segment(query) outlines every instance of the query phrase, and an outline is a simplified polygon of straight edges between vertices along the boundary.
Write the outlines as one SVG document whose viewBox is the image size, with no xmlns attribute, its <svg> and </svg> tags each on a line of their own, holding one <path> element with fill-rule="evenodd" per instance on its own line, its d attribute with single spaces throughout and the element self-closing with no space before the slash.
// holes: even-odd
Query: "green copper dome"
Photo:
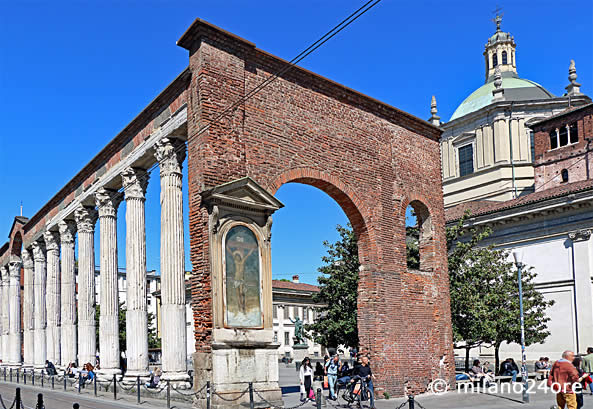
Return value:
<svg viewBox="0 0 593 409">
<path fill-rule="evenodd" d="M 503 76 L 507 73 L 503 73 L 502 84 L 504 91 L 504 99 L 507 101 L 516 101 L 537 100 L 554 98 L 554 95 L 538 84 L 532 81 L 511 76 Z M 493 98 L 494 80 L 488 82 L 469 95 L 454 112 L 450 120 L 454 120 L 468 114 L 479 110 L 491 104 Z"/>
</svg>

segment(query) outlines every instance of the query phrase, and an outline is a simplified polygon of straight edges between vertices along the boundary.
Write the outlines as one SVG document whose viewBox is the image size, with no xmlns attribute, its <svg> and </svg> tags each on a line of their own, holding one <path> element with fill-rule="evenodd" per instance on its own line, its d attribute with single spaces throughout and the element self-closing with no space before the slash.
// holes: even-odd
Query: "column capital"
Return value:
<svg viewBox="0 0 593 409">
<path fill-rule="evenodd" d="M 93 207 L 80 205 L 75 211 L 74 215 L 77 227 L 78 232 L 94 233 L 96 221 L 97 221 L 98 215 L 97 211 Z"/>
<path fill-rule="evenodd" d="M 20 277 L 20 269 L 22 265 L 22 261 L 20 257 L 13 255 L 11 255 L 8 265 L 9 273 L 10 277 L 13 278 Z"/>
<path fill-rule="evenodd" d="M 569 239 L 576 242 L 577 241 L 588 241 L 591 236 L 593 232 L 593 230 L 591 229 L 583 229 L 577 231 L 569 232 L 568 235 Z"/>
<path fill-rule="evenodd" d="M 45 242 L 47 251 L 58 250 L 59 250 L 59 234 L 58 232 L 50 231 L 48 230 L 43 233 L 43 237 Z"/>
<path fill-rule="evenodd" d="M 21 256 L 22 258 L 23 263 L 23 267 L 27 269 L 31 269 L 34 268 L 34 260 L 29 249 L 23 249 Z"/>
<path fill-rule="evenodd" d="M 60 236 L 60 240 L 62 244 L 67 244 L 74 245 L 75 241 L 76 229 L 76 225 L 74 221 L 70 220 L 63 220 L 58 223 L 59 232 Z"/>
<path fill-rule="evenodd" d="M 186 154 L 186 151 L 184 142 L 178 139 L 165 137 L 155 143 L 155 156 L 159 164 L 161 178 L 173 174 L 182 174 L 182 164 Z"/>
<path fill-rule="evenodd" d="M 127 167 L 121 174 L 124 190 L 125 200 L 132 199 L 140 199 L 144 200 L 148 183 L 148 179 L 149 177 L 147 171 L 139 168 Z"/>
<path fill-rule="evenodd" d="M 95 199 L 98 210 L 99 218 L 106 217 L 116 217 L 118 207 L 122 200 L 122 194 L 115 190 L 100 188 L 95 194 Z"/>
<path fill-rule="evenodd" d="M 42 241 L 36 241 L 32 243 L 33 255 L 35 261 L 45 263 L 46 261 L 46 252 L 45 243 Z"/>
</svg>

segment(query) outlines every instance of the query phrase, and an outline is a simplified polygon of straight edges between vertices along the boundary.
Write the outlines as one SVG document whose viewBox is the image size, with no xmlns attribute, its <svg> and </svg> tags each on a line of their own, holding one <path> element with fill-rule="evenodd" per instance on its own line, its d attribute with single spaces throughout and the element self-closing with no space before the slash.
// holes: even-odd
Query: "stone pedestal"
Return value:
<svg viewBox="0 0 593 409">
<path fill-rule="evenodd" d="M 293 362 L 295 362 L 295 365 L 297 369 L 298 370 L 304 358 L 308 356 L 308 346 L 304 344 L 296 344 L 294 345 L 293 346 Z"/>
<path fill-rule="evenodd" d="M 244 178 L 220 186 L 203 193 L 202 197 L 209 211 L 209 240 L 212 277 L 213 330 L 212 334 L 211 351 L 197 353 L 193 356 L 198 389 L 202 386 L 201 382 L 210 379 L 217 394 L 212 397 L 212 408 L 243 408 L 249 405 L 249 395 L 242 393 L 249 387 L 249 383 L 253 384 L 255 401 L 259 407 L 283 406 L 281 390 L 278 383 L 278 344 L 274 342 L 272 308 L 271 253 L 271 214 L 283 205 L 250 178 Z"/>
</svg>

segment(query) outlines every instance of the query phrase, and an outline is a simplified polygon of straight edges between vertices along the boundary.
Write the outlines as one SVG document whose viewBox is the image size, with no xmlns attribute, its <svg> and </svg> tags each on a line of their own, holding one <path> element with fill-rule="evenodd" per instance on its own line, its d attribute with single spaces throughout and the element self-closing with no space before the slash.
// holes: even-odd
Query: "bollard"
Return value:
<svg viewBox="0 0 593 409">
<path fill-rule="evenodd" d="M 140 390 L 140 376 L 137 376 L 137 403 L 139 404 L 141 403 Z"/>
<path fill-rule="evenodd" d="M 171 381 L 167 380 L 167 391 L 166 395 L 167 403 L 167 408 L 169 409 L 171 408 L 170 401 L 170 382 Z"/>
<path fill-rule="evenodd" d="M 35 383 L 35 374 L 34 369 L 31 369 L 31 382 L 33 386 Z"/>
<path fill-rule="evenodd" d="M 64 371 L 63 378 L 63 388 L 65 392 L 67 388 L 67 378 L 66 371 Z"/>
<path fill-rule="evenodd" d="M 74 403 L 73 405 L 73 409 L 79 409 L 80 407 L 81 406 L 77 403 Z"/>
<path fill-rule="evenodd" d="M 81 389 L 82 377 L 80 373 L 78 375 L 78 391 L 79 395 L 81 393 Z"/>
<path fill-rule="evenodd" d="M 9 371 L 9 381 L 12 382 L 12 368 L 10 368 Z"/>
<path fill-rule="evenodd" d="M 36 408 L 34 409 L 44 409 L 43 395 L 40 392 L 37 396 L 37 401 Z"/>
<path fill-rule="evenodd" d="M 44 385 L 44 372 L 45 371 L 41 370 L 41 385 L 42 389 Z"/>
<path fill-rule="evenodd" d="M 26 375 L 27 375 L 26 369 L 23 369 L 23 382 L 26 386 L 27 379 Z"/>
<path fill-rule="evenodd" d="M 93 379 L 94 385 L 94 396 L 97 396 L 97 378 L 96 373 Z"/>
<path fill-rule="evenodd" d="M 4 381 L 6 382 L 6 366 L 3 370 Z"/>
<path fill-rule="evenodd" d="M 413 409 L 415 408 L 415 404 L 414 397 L 413 395 L 410 395 L 408 400 L 409 408 L 409 409 Z"/>
<path fill-rule="evenodd" d="M 210 381 L 207 381 L 206 394 L 206 408 L 209 409 L 210 409 L 211 391 Z"/>
<path fill-rule="evenodd" d="M 16 408 L 21 408 L 22 404 L 21 397 L 21 392 L 20 388 L 16 388 L 16 393 L 15 402 Z"/>
<path fill-rule="evenodd" d="M 20 369 L 17 368 L 16 371 L 17 384 L 20 383 Z"/>
<path fill-rule="evenodd" d="M 321 409 L 321 404 L 322 398 L 321 393 L 322 395 L 322 390 L 323 389 L 319 388 L 317 390 L 316 405 L 316 407 L 317 409 Z"/>
<path fill-rule="evenodd" d="M 250 409 L 254 409 L 254 405 L 253 388 L 253 383 L 251 382 L 249 382 L 249 397 L 250 403 L 249 401 L 250 407 Z"/>
<path fill-rule="evenodd" d="M 114 400 L 117 400 L 117 389 L 116 385 L 117 385 L 116 375 L 114 373 L 113 378 L 113 392 Z"/>
<path fill-rule="evenodd" d="M 53 375 L 51 375 L 51 379 L 52 389 L 56 388 L 55 387 L 55 376 Z"/>
</svg>

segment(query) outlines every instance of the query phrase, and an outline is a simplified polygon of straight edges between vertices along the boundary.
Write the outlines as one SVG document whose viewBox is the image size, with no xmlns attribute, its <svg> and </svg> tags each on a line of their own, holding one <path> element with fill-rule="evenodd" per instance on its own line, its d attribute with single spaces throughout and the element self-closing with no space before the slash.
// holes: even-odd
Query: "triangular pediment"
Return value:
<svg viewBox="0 0 593 409">
<path fill-rule="evenodd" d="M 237 207 L 245 209 L 273 212 L 285 206 L 270 193 L 249 177 L 246 177 L 217 186 L 202 193 L 203 199 L 209 203 L 231 207 Z"/>
<path fill-rule="evenodd" d="M 452 140 L 453 145 L 457 145 L 473 140 L 476 136 L 475 131 L 467 131 L 469 132 L 464 132 L 457 136 Z"/>
<path fill-rule="evenodd" d="M 14 229 L 20 229 L 28 220 L 28 218 L 26 217 L 20 216 L 16 216 L 14 219 L 14 220 L 9 233 L 9 238 L 12 237 Z"/>
</svg>

